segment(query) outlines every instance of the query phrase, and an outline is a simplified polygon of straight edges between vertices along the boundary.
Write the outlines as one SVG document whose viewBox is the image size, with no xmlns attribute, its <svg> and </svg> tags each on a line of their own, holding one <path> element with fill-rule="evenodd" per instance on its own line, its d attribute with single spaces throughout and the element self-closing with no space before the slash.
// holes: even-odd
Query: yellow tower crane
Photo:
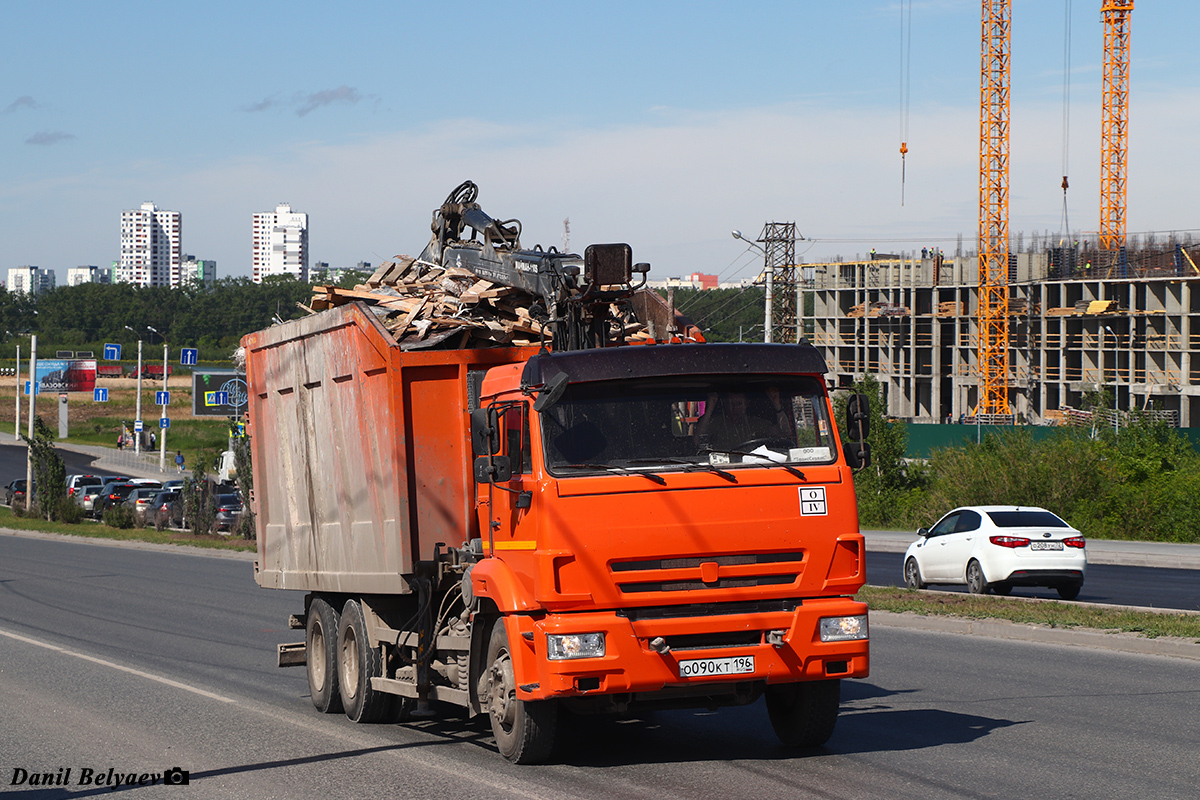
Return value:
<svg viewBox="0 0 1200 800">
<path fill-rule="evenodd" d="M 1103 86 L 1101 132 L 1102 136 L 1101 191 L 1099 235 L 1100 250 L 1116 251 L 1124 246 L 1126 230 L 1126 191 L 1129 99 L 1130 21 L 1134 5 L 1133 0 L 1103 0 L 1102 10 L 1104 29 Z"/>
<path fill-rule="evenodd" d="M 1008 258 L 1009 209 L 1010 13 L 1010 0 L 982 0 L 981 100 L 980 104 L 979 241 L 978 357 L 979 393 L 976 414 L 1010 415 L 1007 392 L 1008 376 Z"/>
</svg>

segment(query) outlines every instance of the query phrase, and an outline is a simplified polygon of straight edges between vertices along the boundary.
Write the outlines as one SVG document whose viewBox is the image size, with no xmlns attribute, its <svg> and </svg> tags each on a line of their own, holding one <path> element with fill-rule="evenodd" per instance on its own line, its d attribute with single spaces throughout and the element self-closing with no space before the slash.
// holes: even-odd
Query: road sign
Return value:
<svg viewBox="0 0 1200 800">
<path fill-rule="evenodd" d="M 135 420 L 134 425 L 134 431 L 138 433 L 142 432 L 144 429 L 143 420 Z"/>
<path fill-rule="evenodd" d="M 104 354 L 103 358 L 106 360 L 121 360 L 122 345 L 118 344 L 114 344 L 106 343 L 104 346 Z"/>
<path fill-rule="evenodd" d="M 166 429 L 170 427 L 170 419 L 166 417 L 162 417 L 160 420 L 160 429 Z"/>
<path fill-rule="evenodd" d="M 29 396 L 30 392 L 30 381 L 26 380 L 24 384 L 24 394 Z M 35 394 L 40 394 L 40 381 L 35 388 Z"/>
<path fill-rule="evenodd" d="M 108 402 L 108 388 L 96 387 L 94 390 L 94 402 Z"/>
<path fill-rule="evenodd" d="M 155 396 L 156 397 L 155 402 L 157 405 L 164 406 L 170 404 L 170 391 L 156 391 Z"/>
<path fill-rule="evenodd" d="M 184 366 L 196 366 L 198 362 L 198 349 L 194 348 L 182 348 L 180 354 L 180 364 Z"/>
<path fill-rule="evenodd" d="M 218 391 L 205 392 L 205 406 L 224 406 L 229 405 L 229 391 L 218 390 Z"/>
</svg>

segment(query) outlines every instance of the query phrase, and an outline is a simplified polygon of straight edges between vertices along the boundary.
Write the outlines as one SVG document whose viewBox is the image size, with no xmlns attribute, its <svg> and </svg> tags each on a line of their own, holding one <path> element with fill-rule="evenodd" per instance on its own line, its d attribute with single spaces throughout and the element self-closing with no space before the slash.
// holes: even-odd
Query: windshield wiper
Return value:
<svg viewBox="0 0 1200 800">
<path fill-rule="evenodd" d="M 714 465 L 706 462 L 696 462 L 666 457 L 654 459 L 645 458 L 630 460 L 626 463 L 653 463 L 679 465 L 683 466 L 685 472 L 705 471 L 714 473 L 732 482 L 737 483 L 736 476 L 729 472 L 720 469 Z"/>
<path fill-rule="evenodd" d="M 627 469 L 622 467 L 603 464 L 583 463 L 571 463 L 573 464 L 555 465 L 560 468 L 594 469 L 624 475 L 638 475 L 646 478 L 660 485 L 666 485 L 666 480 L 659 475 L 651 472 Z"/>
</svg>

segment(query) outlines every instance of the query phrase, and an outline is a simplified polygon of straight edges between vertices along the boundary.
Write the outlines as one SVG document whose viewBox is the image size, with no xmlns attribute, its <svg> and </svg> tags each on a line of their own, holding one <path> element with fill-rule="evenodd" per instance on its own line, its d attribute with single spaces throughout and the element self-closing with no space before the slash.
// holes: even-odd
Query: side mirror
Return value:
<svg viewBox="0 0 1200 800">
<path fill-rule="evenodd" d="M 549 409 L 561 398 L 569 382 L 569 376 L 565 373 L 560 372 L 546 382 L 533 404 L 534 410 L 540 413 Z"/>
<path fill-rule="evenodd" d="M 929 536 L 929 529 L 926 527 L 922 527 L 917 530 L 917 536 L 923 538 Z"/>
<path fill-rule="evenodd" d="M 864 442 L 869 438 L 870 429 L 869 420 L 869 402 L 866 396 L 862 394 L 854 394 L 849 399 L 847 405 L 847 420 L 846 420 L 848 435 L 851 441 Z"/>
<path fill-rule="evenodd" d="M 475 482 L 480 483 L 506 483 L 512 479 L 512 469 L 510 459 L 506 456 L 479 456 L 474 463 Z"/>
<path fill-rule="evenodd" d="M 477 456 L 493 455 L 499 452 L 500 444 L 498 416 L 494 408 L 481 408 L 471 411 L 471 434 L 473 454 Z"/>
<path fill-rule="evenodd" d="M 849 442 L 844 445 L 844 449 L 847 463 L 852 469 L 858 470 L 870 465 L 871 460 L 870 453 L 870 445 L 866 442 Z"/>
</svg>

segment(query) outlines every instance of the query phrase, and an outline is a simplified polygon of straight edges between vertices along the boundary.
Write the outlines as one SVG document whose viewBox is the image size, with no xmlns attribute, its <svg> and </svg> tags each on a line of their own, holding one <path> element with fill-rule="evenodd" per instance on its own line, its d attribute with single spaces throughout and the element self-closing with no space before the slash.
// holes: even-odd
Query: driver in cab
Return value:
<svg viewBox="0 0 1200 800">
<path fill-rule="evenodd" d="M 725 452 L 748 452 L 770 441 L 790 440 L 788 433 L 790 426 L 789 418 L 777 388 L 772 387 L 763 392 L 743 392 L 709 393 L 702 415 L 696 427 L 697 442 L 702 450 L 713 450 Z"/>
</svg>

